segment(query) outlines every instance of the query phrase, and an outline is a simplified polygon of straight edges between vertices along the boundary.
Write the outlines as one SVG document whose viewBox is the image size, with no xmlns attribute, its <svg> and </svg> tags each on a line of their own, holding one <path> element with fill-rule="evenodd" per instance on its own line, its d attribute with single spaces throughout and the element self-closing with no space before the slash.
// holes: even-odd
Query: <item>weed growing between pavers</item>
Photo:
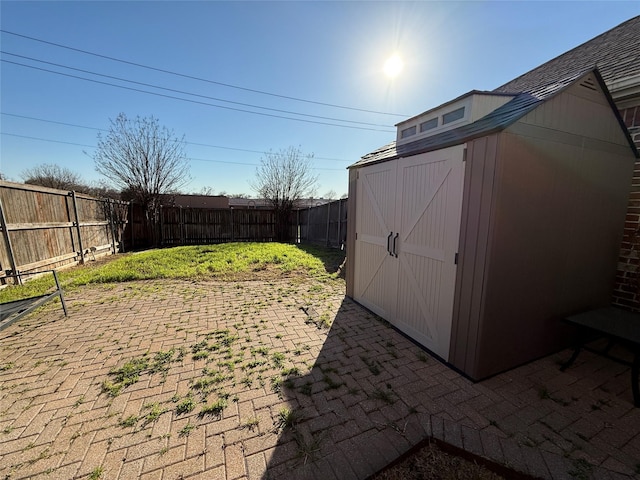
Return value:
<svg viewBox="0 0 640 480">
<path fill-rule="evenodd" d="M 192 412 L 196 408 L 196 404 L 194 399 L 192 395 L 188 395 L 188 396 L 177 403 L 175 410 L 177 415 L 186 414 Z"/>
<path fill-rule="evenodd" d="M 301 431 L 297 431 L 294 433 L 294 437 L 298 451 L 296 456 L 302 460 L 303 465 L 306 465 L 308 461 L 314 462 L 321 450 L 321 445 L 324 435 L 320 435 L 314 436 L 310 434 L 308 439 Z"/>
<path fill-rule="evenodd" d="M 138 421 L 138 417 L 134 415 L 131 415 L 125 419 L 120 420 L 120 426 L 124 427 L 125 428 L 135 427 Z"/>
<path fill-rule="evenodd" d="M 276 431 L 283 431 L 289 429 L 294 429 L 297 425 L 303 419 L 299 412 L 285 407 L 279 410 L 277 418 L 275 424 Z"/>
<path fill-rule="evenodd" d="M 578 480 L 587 480 L 592 478 L 593 466 L 587 461 L 581 458 L 573 460 L 572 465 L 572 469 L 568 473 L 569 475 Z"/>
<path fill-rule="evenodd" d="M 180 429 L 178 433 L 180 437 L 188 437 L 192 431 L 197 427 L 189 422 L 186 425 Z"/>
<path fill-rule="evenodd" d="M 378 363 L 376 360 L 372 360 L 365 356 L 360 356 L 361 359 L 369 369 L 371 373 L 377 376 L 381 373 L 379 361 Z"/>
<path fill-rule="evenodd" d="M 104 468 L 101 466 L 94 468 L 94 470 L 89 474 L 88 479 L 91 480 L 97 480 L 101 478 L 102 478 L 104 472 Z"/>
<path fill-rule="evenodd" d="M 221 417 L 224 410 L 228 406 L 227 400 L 223 398 L 219 398 L 215 403 L 209 404 L 203 406 L 199 414 L 200 418 L 210 415 L 219 418 Z"/>
<path fill-rule="evenodd" d="M 394 397 L 390 390 L 375 389 L 374 391 L 369 394 L 370 398 L 383 401 L 388 404 L 393 404 L 395 401 Z"/>
<path fill-rule="evenodd" d="M 242 429 L 247 429 L 253 432 L 258 426 L 260 422 L 259 418 L 255 417 L 251 417 L 242 423 L 240 427 Z"/>
</svg>

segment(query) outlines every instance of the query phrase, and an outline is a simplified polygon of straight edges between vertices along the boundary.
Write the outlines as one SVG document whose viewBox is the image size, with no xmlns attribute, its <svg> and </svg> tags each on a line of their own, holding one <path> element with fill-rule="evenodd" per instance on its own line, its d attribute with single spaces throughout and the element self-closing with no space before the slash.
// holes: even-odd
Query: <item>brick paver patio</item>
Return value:
<svg viewBox="0 0 640 480">
<path fill-rule="evenodd" d="M 120 285 L 84 287 L 67 293 L 70 315 L 65 319 L 58 305 L 51 304 L 0 333 L 0 478 L 215 479 L 223 480 L 272 478 L 365 479 L 425 438 L 430 436 L 535 477 L 554 479 L 573 478 L 639 478 L 640 466 L 640 408 L 633 408 L 628 368 L 585 352 L 571 369 L 561 374 L 557 365 L 571 354 L 565 351 L 476 384 L 447 368 L 369 312 L 344 297 L 340 283 L 291 279 L 269 282 L 134 282 Z"/>
</svg>

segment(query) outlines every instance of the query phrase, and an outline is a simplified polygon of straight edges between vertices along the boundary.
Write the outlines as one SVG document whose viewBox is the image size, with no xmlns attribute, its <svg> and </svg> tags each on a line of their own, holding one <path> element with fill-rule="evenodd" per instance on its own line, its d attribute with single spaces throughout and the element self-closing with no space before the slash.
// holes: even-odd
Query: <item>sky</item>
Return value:
<svg viewBox="0 0 640 480">
<path fill-rule="evenodd" d="M 42 164 L 56 164 L 77 173 L 87 182 L 106 180 L 96 172 L 93 160 L 97 138 L 121 112 L 131 118 L 152 116 L 187 142 L 185 151 L 190 167 L 190 180 L 182 189 L 183 193 L 197 193 L 205 189 L 217 193 L 256 195 L 251 186 L 264 153 L 294 147 L 313 157 L 313 173 L 318 177 L 316 197 L 347 194 L 348 166 L 366 154 L 394 140 L 397 123 L 473 90 L 491 90 L 639 14 L 640 1 L 541 2 L 473 1 L 422 2 L 310 1 L 267 2 L 73 1 L 22 2 L 0 1 L 0 172 L 9 180 L 21 182 L 26 170 Z M 384 73 L 385 60 L 396 53 L 405 63 L 402 72 L 393 79 Z"/>
</svg>

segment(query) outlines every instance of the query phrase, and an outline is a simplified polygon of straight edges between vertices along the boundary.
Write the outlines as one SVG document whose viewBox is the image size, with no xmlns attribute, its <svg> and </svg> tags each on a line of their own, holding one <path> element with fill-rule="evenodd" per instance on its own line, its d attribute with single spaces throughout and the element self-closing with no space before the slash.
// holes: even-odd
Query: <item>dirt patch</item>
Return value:
<svg viewBox="0 0 640 480">
<path fill-rule="evenodd" d="M 417 449 L 412 449 L 409 455 L 370 478 L 370 480 L 488 480 L 504 480 L 505 478 L 490 470 L 485 466 L 479 464 L 473 460 L 442 451 L 435 443 L 430 442 Z"/>
</svg>

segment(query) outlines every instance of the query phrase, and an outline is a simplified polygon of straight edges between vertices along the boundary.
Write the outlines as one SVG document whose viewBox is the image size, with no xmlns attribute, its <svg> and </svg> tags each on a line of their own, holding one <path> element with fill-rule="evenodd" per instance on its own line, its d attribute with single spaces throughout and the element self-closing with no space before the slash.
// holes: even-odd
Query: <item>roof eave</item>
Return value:
<svg viewBox="0 0 640 480">
<path fill-rule="evenodd" d="M 636 158 L 640 158 L 640 153 L 624 121 L 602 76 L 597 68 L 593 68 L 593 72 L 620 126 Z"/>
</svg>

